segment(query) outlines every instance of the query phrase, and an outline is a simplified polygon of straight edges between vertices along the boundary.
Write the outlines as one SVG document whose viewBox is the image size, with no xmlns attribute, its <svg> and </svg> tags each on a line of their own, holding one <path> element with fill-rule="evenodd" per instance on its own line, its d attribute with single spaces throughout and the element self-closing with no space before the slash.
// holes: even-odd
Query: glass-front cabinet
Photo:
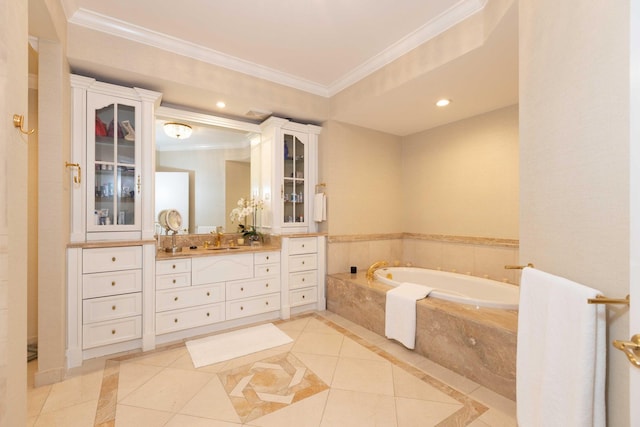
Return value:
<svg viewBox="0 0 640 427">
<path fill-rule="evenodd" d="M 305 164 L 305 160 L 308 152 L 306 135 L 298 135 L 290 133 L 284 133 L 283 137 L 284 141 L 283 150 L 284 150 L 283 161 L 283 192 L 282 196 L 283 202 L 283 224 L 301 223 L 305 223 L 306 216 L 305 205 L 306 194 L 305 175 L 306 171 Z"/>
<path fill-rule="evenodd" d="M 75 169 L 68 171 L 71 189 L 70 242 L 111 240 L 151 239 L 154 233 L 153 193 L 155 110 L 160 104 L 161 93 L 139 88 L 129 88 L 97 81 L 92 78 L 72 74 L 71 78 L 72 114 L 72 140 L 70 157 L 66 163 Z"/>
<path fill-rule="evenodd" d="M 318 224 L 312 218 L 315 190 L 317 182 L 317 164 L 318 138 L 321 128 L 314 125 L 294 123 L 286 119 L 271 117 L 261 124 L 261 165 L 256 170 L 252 159 L 252 181 L 255 174 L 260 176 L 259 183 L 252 184 L 252 188 L 260 188 L 260 196 L 265 202 L 265 211 L 263 221 L 265 232 L 291 234 L 317 231 Z"/>
<path fill-rule="evenodd" d="M 141 146 L 137 125 L 140 121 L 140 103 L 128 100 L 114 102 L 113 97 L 100 94 L 89 94 L 87 102 L 91 117 L 88 125 L 87 163 L 88 169 L 87 178 L 87 232 L 112 231 L 127 231 L 140 230 L 141 208 L 140 198 L 141 184 L 140 166 L 141 154 Z"/>
</svg>

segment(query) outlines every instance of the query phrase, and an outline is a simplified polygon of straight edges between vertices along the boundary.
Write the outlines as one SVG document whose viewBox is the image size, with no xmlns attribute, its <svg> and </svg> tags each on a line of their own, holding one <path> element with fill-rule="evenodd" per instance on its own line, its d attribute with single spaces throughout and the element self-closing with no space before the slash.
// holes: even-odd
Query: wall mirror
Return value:
<svg viewBox="0 0 640 427">
<path fill-rule="evenodd" d="M 182 233 L 197 234 L 208 233 L 218 226 L 222 226 L 226 232 L 235 232 L 235 226 L 230 222 L 229 213 L 236 205 L 239 198 L 251 196 L 251 147 L 259 143 L 260 129 L 259 125 L 162 106 L 156 110 L 155 137 L 155 189 L 155 217 L 157 222 L 159 212 L 165 209 L 177 209 L 182 217 Z M 192 133 L 188 138 L 180 139 L 168 136 L 164 129 L 166 123 L 181 123 L 191 127 Z"/>
</svg>

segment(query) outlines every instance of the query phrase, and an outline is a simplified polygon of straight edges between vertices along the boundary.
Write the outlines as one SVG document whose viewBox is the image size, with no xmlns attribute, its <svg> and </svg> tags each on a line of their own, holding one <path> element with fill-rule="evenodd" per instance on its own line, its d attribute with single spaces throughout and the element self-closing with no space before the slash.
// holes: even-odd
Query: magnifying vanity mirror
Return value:
<svg viewBox="0 0 640 427">
<path fill-rule="evenodd" d="M 172 209 L 178 211 L 183 219 L 178 233 L 200 234 L 208 233 L 222 225 L 227 232 L 236 230 L 229 220 L 229 214 L 241 197 L 248 197 L 251 193 L 251 150 L 252 144 L 260 141 L 260 127 L 255 124 L 162 106 L 156 110 L 156 170 L 155 219 L 162 210 Z M 168 135 L 164 130 L 165 123 L 176 123 L 188 125 L 193 133 L 187 138 L 178 139 Z"/>
</svg>

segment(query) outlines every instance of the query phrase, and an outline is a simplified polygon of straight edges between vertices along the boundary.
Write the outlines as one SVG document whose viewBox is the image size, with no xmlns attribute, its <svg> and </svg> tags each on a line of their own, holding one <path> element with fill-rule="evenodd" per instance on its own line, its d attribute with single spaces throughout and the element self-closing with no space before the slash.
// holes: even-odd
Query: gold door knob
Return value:
<svg viewBox="0 0 640 427">
<path fill-rule="evenodd" d="M 631 341 L 627 341 L 615 340 L 613 342 L 614 347 L 624 352 L 628 359 L 631 364 L 639 368 L 640 368 L 640 334 L 635 334 L 631 339 Z"/>
</svg>

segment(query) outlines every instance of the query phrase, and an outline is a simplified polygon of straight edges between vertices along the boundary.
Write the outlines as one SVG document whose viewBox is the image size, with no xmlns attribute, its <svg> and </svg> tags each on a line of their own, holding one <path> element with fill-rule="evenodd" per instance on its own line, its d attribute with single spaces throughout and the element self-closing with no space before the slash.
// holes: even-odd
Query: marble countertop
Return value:
<svg viewBox="0 0 640 427">
<path fill-rule="evenodd" d="M 238 246 L 216 247 L 210 246 L 206 248 L 203 246 L 197 246 L 196 249 L 190 249 L 190 247 L 183 247 L 181 252 L 171 253 L 162 249 L 157 252 L 156 257 L 157 260 L 172 259 L 208 256 L 221 256 L 235 254 L 252 253 L 261 252 L 280 251 L 280 245 L 264 244 L 259 246 Z"/>
</svg>

